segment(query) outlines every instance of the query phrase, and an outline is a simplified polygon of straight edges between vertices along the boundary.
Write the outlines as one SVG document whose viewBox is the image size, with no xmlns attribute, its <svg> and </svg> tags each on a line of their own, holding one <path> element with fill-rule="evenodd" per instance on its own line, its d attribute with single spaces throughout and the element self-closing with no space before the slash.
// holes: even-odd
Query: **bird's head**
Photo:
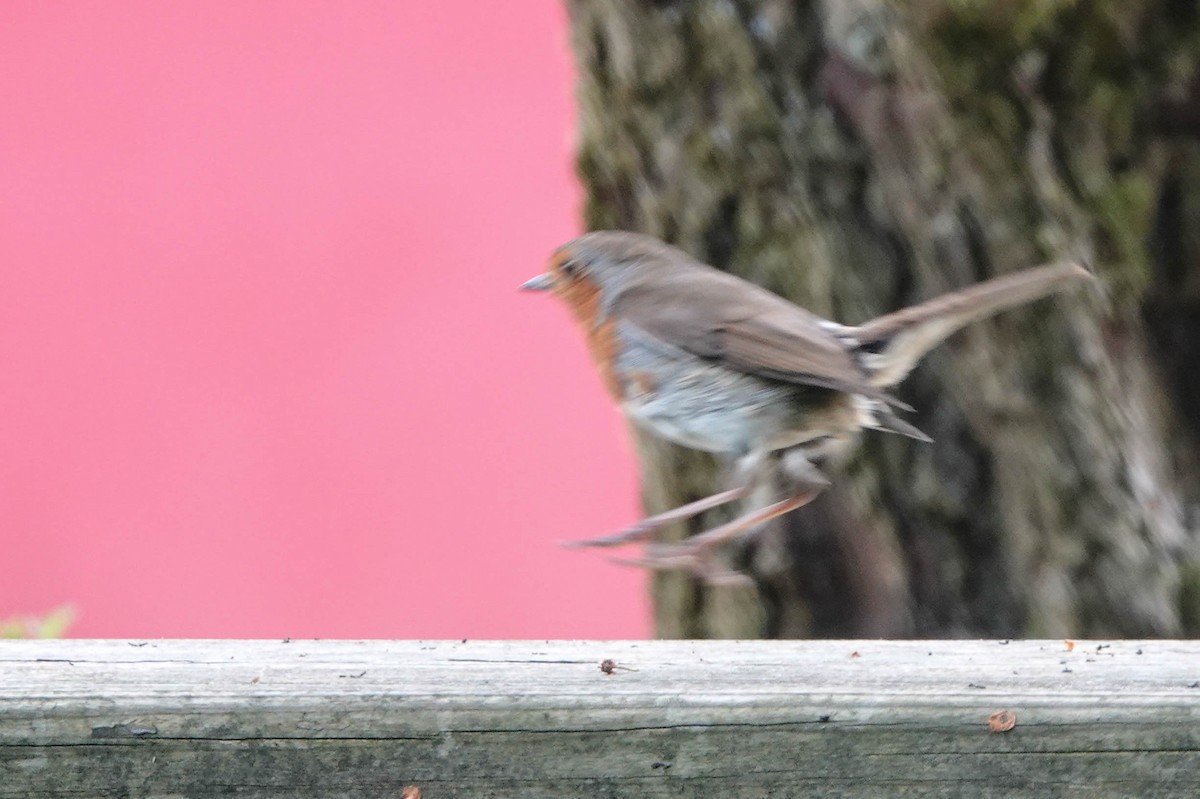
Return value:
<svg viewBox="0 0 1200 799">
<path fill-rule="evenodd" d="M 631 276 L 652 267 L 673 249 L 650 236 L 624 231 L 598 231 L 588 233 L 557 248 L 550 258 L 547 271 L 525 282 L 520 288 L 530 291 L 550 291 L 565 302 L 582 322 L 589 323 Z"/>
</svg>

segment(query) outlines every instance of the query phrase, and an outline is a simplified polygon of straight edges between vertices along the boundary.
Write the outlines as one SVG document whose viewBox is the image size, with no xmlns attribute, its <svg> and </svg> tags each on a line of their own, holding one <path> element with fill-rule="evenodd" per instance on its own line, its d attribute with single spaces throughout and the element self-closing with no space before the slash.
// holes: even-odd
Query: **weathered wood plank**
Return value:
<svg viewBox="0 0 1200 799">
<path fill-rule="evenodd" d="M 904 642 L 843 641 L 657 642 L 52 641 L 0 643 L 0 797 L 396 797 L 407 784 L 421 785 L 426 797 L 720 797 L 932 795 L 955 796 L 1200 796 L 1200 643 L 1170 641 L 1065 643 L 972 641 Z M 1004 708 L 1017 714 L 1015 729 L 989 733 L 988 716 Z M 599 669 L 606 658 L 619 666 L 610 676 Z"/>
</svg>

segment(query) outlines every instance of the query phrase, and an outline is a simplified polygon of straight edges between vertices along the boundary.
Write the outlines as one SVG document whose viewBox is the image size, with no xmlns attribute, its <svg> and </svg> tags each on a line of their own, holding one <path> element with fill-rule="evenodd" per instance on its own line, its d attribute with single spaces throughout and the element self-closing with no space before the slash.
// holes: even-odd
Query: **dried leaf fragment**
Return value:
<svg viewBox="0 0 1200 799">
<path fill-rule="evenodd" d="M 990 715 L 988 719 L 988 727 L 990 732 L 995 733 L 1002 733 L 1012 730 L 1016 725 L 1016 716 L 1014 712 L 1006 709 L 998 711 Z"/>
</svg>

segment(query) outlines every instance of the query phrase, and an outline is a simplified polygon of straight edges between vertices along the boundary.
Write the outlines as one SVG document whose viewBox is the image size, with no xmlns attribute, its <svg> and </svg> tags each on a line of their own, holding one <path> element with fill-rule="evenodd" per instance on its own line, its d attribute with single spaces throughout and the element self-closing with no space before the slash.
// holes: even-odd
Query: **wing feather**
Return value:
<svg viewBox="0 0 1200 799">
<path fill-rule="evenodd" d="M 631 276 L 612 302 L 611 310 L 649 335 L 701 357 L 716 360 L 739 371 L 789 383 L 821 387 L 888 398 L 869 383 L 869 376 L 850 353 L 847 345 L 825 326 L 822 319 L 762 288 L 694 261 L 676 265 L 670 270 L 654 270 L 652 281 L 638 275 Z"/>
</svg>

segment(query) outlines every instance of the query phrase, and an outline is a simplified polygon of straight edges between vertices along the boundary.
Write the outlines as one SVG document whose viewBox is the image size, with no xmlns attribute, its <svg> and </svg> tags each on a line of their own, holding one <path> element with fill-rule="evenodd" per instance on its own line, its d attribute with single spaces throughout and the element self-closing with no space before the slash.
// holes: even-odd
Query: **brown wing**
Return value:
<svg viewBox="0 0 1200 799">
<path fill-rule="evenodd" d="M 742 372 L 798 384 L 818 386 L 875 396 L 885 396 L 869 384 L 869 377 L 848 351 L 847 345 L 822 327 L 820 318 L 758 286 L 692 260 L 660 271 L 647 263 L 621 287 L 611 308 L 626 322 L 663 341 L 697 355 L 719 361 Z"/>
</svg>

